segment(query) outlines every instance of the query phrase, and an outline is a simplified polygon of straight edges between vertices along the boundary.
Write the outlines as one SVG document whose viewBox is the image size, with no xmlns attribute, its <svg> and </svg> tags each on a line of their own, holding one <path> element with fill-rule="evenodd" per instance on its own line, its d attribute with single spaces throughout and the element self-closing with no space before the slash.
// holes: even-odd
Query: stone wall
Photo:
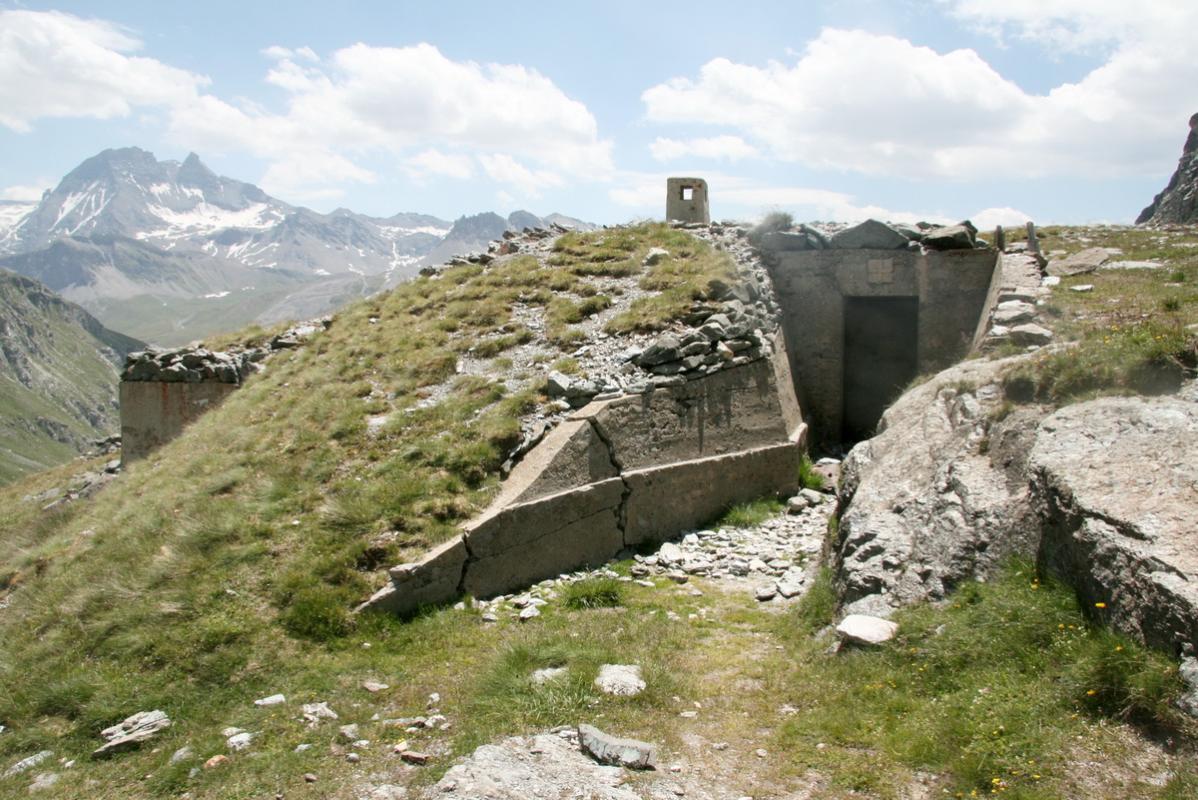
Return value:
<svg viewBox="0 0 1198 800">
<path fill-rule="evenodd" d="M 415 562 L 391 569 L 392 582 L 364 605 L 408 614 L 424 604 L 448 602 L 463 594 L 482 598 L 501 594 L 580 567 L 598 565 L 641 543 L 662 541 L 713 518 L 733 504 L 769 494 L 788 495 L 797 489 L 798 465 L 806 431 L 800 417 L 784 355 L 722 370 L 678 385 L 588 404 L 554 429 L 516 465 L 491 507 L 464 527 L 462 534 Z"/>
<path fill-rule="evenodd" d="M 816 439 L 825 444 L 839 442 L 843 424 L 845 369 L 845 300 L 851 297 L 906 297 L 919 299 L 916 361 L 918 373 L 937 372 L 965 356 L 970 350 L 993 294 L 997 252 L 987 249 L 929 250 L 911 249 L 823 249 L 769 253 L 770 270 L 783 312 L 783 324 L 792 372 L 796 376 L 799 401 Z"/>
<path fill-rule="evenodd" d="M 150 452 L 178 436 L 187 424 L 217 405 L 251 375 L 262 369 L 265 361 L 273 352 L 299 347 L 311 336 L 331 325 L 331 318 L 325 318 L 299 323 L 272 338 L 263 346 L 234 349 L 228 352 L 212 351 L 198 345 L 166 350 L 152 348 L 129 354 L 121 374 L 119 393 L 123 464 L 145 457 Z"/>
</svg>

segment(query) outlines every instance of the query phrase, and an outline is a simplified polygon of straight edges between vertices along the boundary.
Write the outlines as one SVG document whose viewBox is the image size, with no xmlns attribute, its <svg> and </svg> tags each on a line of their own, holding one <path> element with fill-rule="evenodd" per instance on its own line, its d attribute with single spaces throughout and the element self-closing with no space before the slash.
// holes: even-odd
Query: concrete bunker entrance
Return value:
<svg viewBox="0 0 1198 800">
<path fill-rule="evenodd" d="M 846 297 L 844 302 L 843 345 L 843 404 L 841 437 L 846 443 L 872 437 L 882 413 L 918 373 L 918 332 L 919 318 L 918 297 Z"/>
<path fill-rule="evenodd" d="M 873 435 L 882 413 L 917 374 L 939 371 L 964 357 L 985 332 L 986 317 L 1002 281 L 995 250 L 985 248 L 936 251 L 908 248 L 889 250 L 825 246 L 820 249 L 787 250 L 796 234 L 787 234 L 773 247 L 762 247 L 782 312 L 782 324 L 798 401 L 816 447 L 834 451 Z"/>
</svg>

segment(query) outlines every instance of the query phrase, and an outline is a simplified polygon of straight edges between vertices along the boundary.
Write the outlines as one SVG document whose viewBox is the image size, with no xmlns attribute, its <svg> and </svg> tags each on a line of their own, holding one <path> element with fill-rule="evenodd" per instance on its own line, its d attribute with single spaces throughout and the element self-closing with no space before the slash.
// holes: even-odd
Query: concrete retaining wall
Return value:
<svg viewBox="0 0 1198 800">
<path fill-rule="evenodd" d="M 153 450 L 178 436 L 187 424 L 218 404 L 238 388 L 238 384 L 213 381 L 190 383 L 151 381 L 121 381 L 119 389 L 119 398 L 121 414 L 122 460 L 125 464 L 141 458 Z"/>
<path fill-rule="evenodd" d="M 392 582 L 363 605 L 408 614 L 423 605 L 449 602 L 463 594 L 484 598 L 515 590 L 578 568 L 601 565 L 629 547 L 661 541 L 705 523 L 733 504 L 769 494 L 789 495 L 798 489 L 798 466 L 805 434 L 783 350 L 780 367 L 767 358 L 676 386 L 589 404 L 552 431 L 514 470 L 490 508 L 465 526 L 462 534 L 415 562 L 391 569 Z"/>
</svg>

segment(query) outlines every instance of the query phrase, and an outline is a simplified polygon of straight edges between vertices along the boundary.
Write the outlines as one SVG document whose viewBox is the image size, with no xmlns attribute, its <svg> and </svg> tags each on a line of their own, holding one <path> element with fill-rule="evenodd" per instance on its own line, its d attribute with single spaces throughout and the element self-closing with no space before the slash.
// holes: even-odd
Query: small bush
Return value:
<svg viewBox="0 0 1198 800">
<path fill-rule="evenodd" d="M 581 580 L 570 584 L 562 592 L 563 602 L 566 607 L 573 610 L 614 607 L 624 605 L 625 585 L 617 579 L 608 577 Z"/>
</svg>

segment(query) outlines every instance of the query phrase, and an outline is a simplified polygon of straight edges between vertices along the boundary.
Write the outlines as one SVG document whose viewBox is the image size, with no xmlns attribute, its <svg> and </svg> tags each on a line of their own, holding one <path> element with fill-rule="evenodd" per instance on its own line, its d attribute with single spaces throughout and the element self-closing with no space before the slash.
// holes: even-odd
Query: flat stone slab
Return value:
<svg viewBox="0 0 1198 800">
<path fill-rule="evenodd" d="M 646 684 L 641 675 L 641 667 L 637 665 L 623 665 L 605 664 L 600 667 L 599 673 L 594 682 L 595 686 L 606 694 L 618 696 L 635 696 L 645 689 Z"/>
<path fill-rule="evenodd" d="M 91 755 L 95 758 L 103 758 L 118 752 L 135 748 L 170 726 L 171 722 L 165 713 L 159 710 L 136 713 L 119 724 L 101 731 L 101 736 L 108 741 Z"/>
<path fill-rule="evenodd" d="M 583 752 L 601 763 L 633 769 L 656 769 L 656 749 L 653 745 L 637 740 L 611 736 L 590 725 L 580 724 L 578 728 L 579 744 Z"/>
<path fill-rule="evenodd" d="M 1108 262 L 1112 255 L 1111 251 L 1105 248 L 1090 248 L 1060 259 L 1055 259 L 1050 262 L 1047 269 L 1049 276 L 1068 277 L 1093 272 Z"/>
<path fill-rule="evenodd" d="M 516 737 L 478 747 L 471 755 L 449 769 L 440 781 L 420 796 L 429 800 L 440 798 L 468 800 L 529 800 L 533 798 L 591 798 L 595 800 L 641 800 L 641 794 L 623 786 L 627 774 L 620 767 L 598 764 L 582 752 L 574 742 L 576 734 L 571 730 L 562 735 L 542 734 L 531 737 Z"/>
<path fill-rule="evenodd" d="M 843 641 L 854 644 L 870 646 L 880 645 L 892 639 L 897 633 L 898 625 L 891 621 L 877 617 L 858 614 L 851 614 L 843 619 L 836 627 L 836 633 Z"/>
</svg>

